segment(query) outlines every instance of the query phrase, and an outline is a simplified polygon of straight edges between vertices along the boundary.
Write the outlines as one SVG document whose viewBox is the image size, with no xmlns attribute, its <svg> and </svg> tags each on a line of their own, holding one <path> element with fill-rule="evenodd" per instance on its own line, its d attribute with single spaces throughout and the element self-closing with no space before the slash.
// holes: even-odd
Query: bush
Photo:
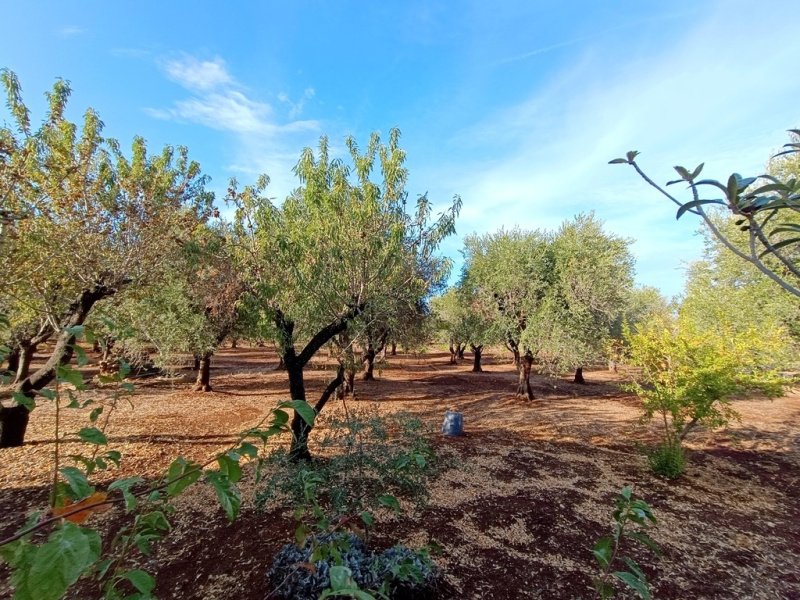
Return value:
<svg viewBox="0 0 800 600">
<path fill-rule="evenodd" d="M 386 417 L 369 417 L 351 412 L 348 418 L 329 421 L 326 435 L 319 443 L 322 456 L 311 463 L 300 463 L 293 461 L 281 450 L 276 451 L 269 460 L 272 471 L 256 494 L 256 502 L 260 507 L 271 501 L 284 501 L 294 506 L 308 504 L 309 484 L 313 482 L 315 495 L 324 510 L 332 516 L 357 514 L 380 503 L 378 499 L 388 494 L 393 494 L 421 505 L 427 500 L 427 481 L 436 471 L 436 456 L 424 435 L 424 427 L 421 421 L 403 414 Z"/>
<path fill-rule="evenodd" d="M 347 568 L 355 584 L 362 590 L 371 590 L 394 600 L 431 597 L 436 575 L 434 566 L 425 550 L 416 551 L 403 546 L 396 546 L 379 553 L 369 551 L 363 541 L 355 535 L 346 533 L 321 534 L 308 538 L 302 548 L 288 543 L 276 554 L 268 576 L 277 596 L 288 599 L 305 600 L 317 600 L 325 589 L 331 587 L 331 567 L 342 566 Z"/>
<path fill-rule="evenodd" d="M 675 444 L 663 443 L 652 449 L 647 452 L 648 463 L 653 472 L 669 479 L 674 479 L 680 476 L 685 470 L 685 461 L 684 450 L 680 444 Z"/>
</svg>

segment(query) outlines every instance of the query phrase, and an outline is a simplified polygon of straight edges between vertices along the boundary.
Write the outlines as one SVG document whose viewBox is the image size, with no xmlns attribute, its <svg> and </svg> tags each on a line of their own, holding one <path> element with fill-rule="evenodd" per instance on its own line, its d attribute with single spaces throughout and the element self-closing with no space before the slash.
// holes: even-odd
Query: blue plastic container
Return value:
<svg viewBox="0 0 800 600">
<path fill-rule="evenodd" d="M 444 420 L 441 431 L 444 435 L 453 436 L 459 436 L 463 435 L 463 417 L 462 413 L 448 410 L 445 414 Z"/>
</svg>

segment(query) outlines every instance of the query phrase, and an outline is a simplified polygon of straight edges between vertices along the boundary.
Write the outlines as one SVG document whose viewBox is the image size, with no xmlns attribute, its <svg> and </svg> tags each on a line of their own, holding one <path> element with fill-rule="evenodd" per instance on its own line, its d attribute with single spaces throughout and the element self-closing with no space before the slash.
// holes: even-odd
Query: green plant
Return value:
<svg viewBox="0 0 800 600">
<path fill-rule="evenodd" d="M 65 365 L 57 366 L 53 387 L 39 390 L 36 398 L 54 402 L 56 410 L 54 438 L 53 479 L 49 509 L 33 511 L 14 535 L 0 541 L 0 558 L 10 566 L 14 600 L 58 600 L 83 576 L 97 581 L 107 600 L 141 600 L 152 597 L 155 581 L 152 575 L 130 564 L 137 555 L 149 555 L 154 544 L 170 531 L 169 517 L 174 511 L 173 500 L 195 482 L 204 481 L 214 489 L 221 507 L 232 522 L 238 515 L 241 497 L 236 485 L 242 475 L 241 463 L 245 460 L 258 460 L 259 449 L 250 440 L 266 442 L 274 436 L 288 431 L 289 414 L 285 409 L 292 409 L 313 423 L 315 415 L 310 406 L 301 401 L 283 402 L 267 414 L 258 426 L 242 433 L 234 444 L 201 465 L 178 456 L 161 478 L 150 484 L 140 477 L 118 479 L 102 490 L 91 483 L 92 476 L 119 463 L 122 457 L 118 451 L 106 450 L 108 444 L 105 429 L 118 397 L 116 391 L 105 401 L 93 399 L 83 400 L 81 395 L 86 386 L 80 372 Z M 61 457 L 60 442 L 63 436 L 59 417 L 62 410 L 91 408 L 88 426 L 81 428 L 76 435 L 92 449 L 88 454 Z M 105 544 L 98 530 L 91 525 L 91 515 L 120 504 L 131 519 Z M 125 364 L 114 377 L 100 377 L 102 383 L 116 383 L 126 394 L 133 391 L 132 386 L 125 381 Z M 82 326 L 66 333 L 70 336 L 91 340 L 91 333 Z M 78 365 L 86 364 L 86 353 L 76 343 L 70 351 L 78 355 Z M 26 409 L 33 410 L 33 402 L 24 395 L 17 401 L 27 402 Z M 70 459 L 75 466 L 63 465 L 65 458 Z"/>
<path fill-rule="evenodd" d="M 662 443 L 655 447 L 646 451 L 649 466 L 653 472 L 669 479 L 674 479 L 680 476 L 684 472 L 685 466 L 685 461 L 684 450 L 680 444 L 676 444 Z"/>
<path fill-rule="evenodd" d="M 600 538 L 594 545 L 593 554 L 600 566 L 601 572 L 594 580 L 594 587 L 601 599 L 612 598 L 615 594 L 614 579 L 633 590 L 641 599 L 649 600 L 651 596 L 646 576 L 635 560 L 622 555 L 628 540 L 637 541 L 659 555 L 660 549 L 647 532 L 648 528 L 657 522 L 649 505 L 641 499 L 634 499 L 632 489 L 626 485 L 617 496 L 613 513 L 614 525 L 611 535 Z M 612 571 L 620 562 L 628 568 L 626 570 Z"/>
</svg>

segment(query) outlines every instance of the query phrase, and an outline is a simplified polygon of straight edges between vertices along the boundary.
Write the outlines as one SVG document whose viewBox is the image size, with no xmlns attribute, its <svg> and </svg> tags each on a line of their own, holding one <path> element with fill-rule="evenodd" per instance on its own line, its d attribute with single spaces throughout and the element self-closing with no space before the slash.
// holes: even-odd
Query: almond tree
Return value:
<svg viewBox="0 0 800 600">
<path fill-rule="evenodd" d="M 353 327 L 361 315 L 368 315 L 367 324 L 378 320 L 380 311 L 392 309 L 389 300 L 413 291 L 423 293 L 441 261 L 433 254 L 443 238 L 454 231 L 454 221 L 461 204 L 459 199 L 434 222 L 430 222 L 430 204 L 424 196 L 418 200 L 414 215 L 406 214 L 406 185 L 405 153 L 399 146 L 399 130 L 393 129 L 385 146 L 374 133 L 362 154 L 352 137 L 346 140 L 352 166 L 330 157 L 327 139 L 322 137 L 317 152 L 305 148 L 295 169 L 301 185 L 280 205 L 273 205 L 263 194 L 269 179 L 263 177 L 256 185 L 239 191 L 232 181 L 230 197 L 237 207 L 236 236 L 240 252 L 249 262 L 249 287 L 271 317 L 277 331 L 279 350 L 285 365 L 292 400 L 306 400 L 304 368 L 321 347 Z M 293 440 L 291 453 L 294 458 L 309 459 L 308 436 L 312 426 L 296 414 L 292 422 Z M 345 370 L 340 366 L 313 407 L 319 413 L 342 382 Z M 371 176 L 379 168 L 381 183 L 372 182 Z M 359 332 L 351 332 L 353 340 Z"/>
<path fill-rule="evenodd" d="M 69 363 L 75 351 L 75 333 L 96 305 L 130 284 L 140 285 L 159 276 L 165 257 L 176 250 L 210 211 L 212 196 L 204 190 L 205 181 L 197 164 L 189 160 L 186 148 L 165 147 L 160 155 L 149 156 L 143 139 L 134 139 L 130 159 L 123 154 L 117 141 L 101 138 L 102 123 L 91 108 L 86 113 L 80 130 L 63 116 L 70 89 L 64 81 L 57 82 L 48 96 L 49 109 L 40 129 L 31 130 L 29 113 L 21 98 L 19 83 L 13 73 L 3 70 L 2 77 L 12 124 L 0 127 L 0 210 L 4 218 L 0 241 L 5 274 L 0 289 L 0 305 L 13 325 L 40 318 L 51 326 L 53 346 L 43 366 L 17 383 L 14 395 L 15 405 L 0 408 L 0 447 L 21 444 L 36 395 L 56 377 L 57 369 Z"/>
</svg>

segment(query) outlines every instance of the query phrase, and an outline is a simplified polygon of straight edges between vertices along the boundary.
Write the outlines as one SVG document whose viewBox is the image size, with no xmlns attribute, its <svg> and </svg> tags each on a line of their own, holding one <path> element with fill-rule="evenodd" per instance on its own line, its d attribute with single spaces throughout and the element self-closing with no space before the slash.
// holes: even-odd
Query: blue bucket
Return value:
<svg viewBox="0 0 800 600">
<path fill-rule="evenodd" d="M 459 436 L 463 435 L 463 417 L 462 413 L 448 410 L 445 414 L 444 421 L 441 430 L 444 435 L 453 436 Z"/>
</svg>

